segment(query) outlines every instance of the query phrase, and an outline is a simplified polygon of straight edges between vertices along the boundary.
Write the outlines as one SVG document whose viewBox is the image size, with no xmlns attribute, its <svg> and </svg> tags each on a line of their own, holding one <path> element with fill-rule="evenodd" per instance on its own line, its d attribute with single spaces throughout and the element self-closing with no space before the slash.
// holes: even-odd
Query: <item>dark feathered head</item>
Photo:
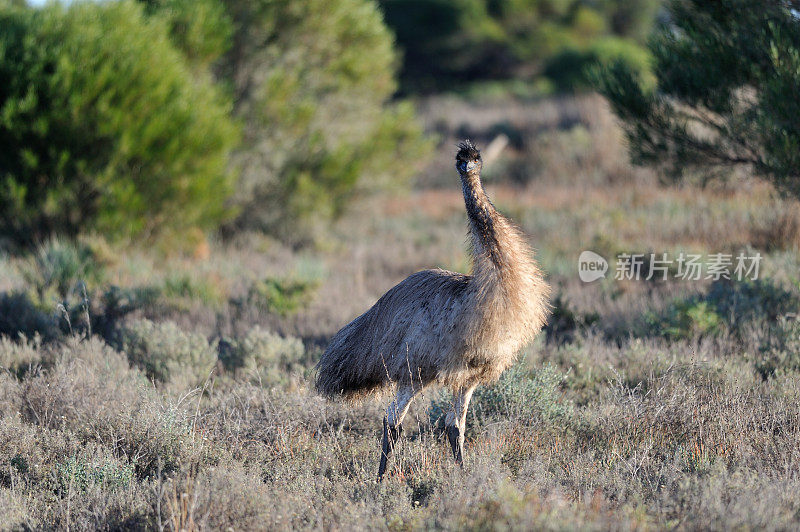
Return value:
<svg viewBox="0 0 800 532">
<path fill-rule="evenodd" d="M 480 152 L 476 146 L 469 140 L 465 140 L 458 145 L 459 150 L 456 156 L 456 167 L 459 173 L 462 174 L 471 173 L 480 171 L 482 163 Z"/>
</svg>

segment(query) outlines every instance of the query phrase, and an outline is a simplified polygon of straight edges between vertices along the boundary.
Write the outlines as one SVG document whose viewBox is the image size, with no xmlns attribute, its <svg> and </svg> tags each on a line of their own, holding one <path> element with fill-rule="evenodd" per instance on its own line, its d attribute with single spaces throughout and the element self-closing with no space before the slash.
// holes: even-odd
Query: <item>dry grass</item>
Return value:
<svg viewBox="0 0 800 532">
<path fill-rule="evenodd" d="M 27 258 L 0 258 L 0 326 L 10 337 L 0 340 L 0 529 L 492 529 L 790 529 L 799 522 L 800 344 L 797 238 L 792 204 L 777 199 L 759 184 L 745 190 L 660 187 L 652 176 L 627 165 L 614 124 L 594 99 L 523 104 L 493 102 L 466 112 L 463 101 L 429 103 L 431 125 L 451 139 L 466 129 L 482 140 L 511 124 L 519 134 L 496 164 L 529 169 L 529 178 L 508 183 L 497 174 L 489 190 L 498 207 L 520 223 L 535 246 L 557 292 L 557 320 L 498 386 L 478 392 L 469 419 L 466 470 L 454 467 L 437 418 L 448 398 L 431 389 L 414 405 L 385 483 L 374 484 L 384 397 L 355 406 L 325 402 L 310 391 L 313 365 L 328 338 L 393 284 L 419 268 L 466 268 L 464 213 L 446 143 L 430 175 L 441 173 L 439 188 L 421 187 L 405 197 L 374 198 L 331 230 L 330 238 L 315 248 L 298 251 L 257 235 L 241 235 L 231 242 L 213 242 L 197 256 L 126 249 L 121 260 L 101 260 L 103 285 L 89 287 L 90 339 L 81 297 L 68 301 L 72 335 L 52 299 L 23 273 Z M 580 283 L 575 272 L 578 253 L 588 248 L 610 256 L 621 251 L 708 252 L 755 249 L 763 253 L 762 284 L 615 282 Z"/>
</svg>

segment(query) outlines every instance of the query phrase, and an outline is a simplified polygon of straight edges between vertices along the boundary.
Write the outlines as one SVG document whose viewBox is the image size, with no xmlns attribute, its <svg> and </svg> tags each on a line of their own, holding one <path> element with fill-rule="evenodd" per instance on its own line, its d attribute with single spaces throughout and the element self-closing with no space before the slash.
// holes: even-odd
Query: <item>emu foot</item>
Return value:
<svg viewBox="0 0 800 532">
<path fill-rule="evenodd" d="M 454 425 L 446 427 L 447 436 L 450 443 L 454 458 L 457 464 L 463 467 L 463 458 L 462 454 L 463 450 L 463 441 L 458 427 Z"/>
<path fill-rule="evenodd" d="M 402 433 L 402 424 L 395 427 L 389 426 L 386 416 L 383 420 L 383 438 L 381 455 L 377 481 L 381 482 L 386 471 L 388 459 L 392 452 Z"/>
</svg>

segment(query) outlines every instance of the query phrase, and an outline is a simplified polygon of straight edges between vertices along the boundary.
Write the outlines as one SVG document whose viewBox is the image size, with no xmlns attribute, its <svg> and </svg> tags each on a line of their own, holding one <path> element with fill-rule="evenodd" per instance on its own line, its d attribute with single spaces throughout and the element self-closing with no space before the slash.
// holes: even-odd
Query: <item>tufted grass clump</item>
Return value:
<svg viewBox="0 0 800 532">
<path fill-rule="evenodd" d="M 130 322 L 119 331 L 116 347 L 127 355 L 130 363 L 142 369 L 149 378 L 162 383 L 168 383 L 175 387 L 184 389 L 202 385 L 209 376 L 217 360 L 217 341 L 210 342 L 202 335 L 196 333 L 183 331 L 173 322 L 167 321 L 158 323 L 145 319 Z"/>
</svg>

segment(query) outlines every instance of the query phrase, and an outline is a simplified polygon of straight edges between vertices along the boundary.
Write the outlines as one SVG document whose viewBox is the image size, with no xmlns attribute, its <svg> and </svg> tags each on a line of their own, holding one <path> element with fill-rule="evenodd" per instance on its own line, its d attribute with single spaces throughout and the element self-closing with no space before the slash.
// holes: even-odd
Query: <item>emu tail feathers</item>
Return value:
<svg viewBox="0 0 800 532">
<path fill-rule="evenodd" d="M 351 402 L 365 398 L 391 383 L 381 357 L 372 356 L 371 342 L 369 333 L 370 321 L 369 311 L 339 331 L 323 354 L 317 365 L 317 372 L 315 387 L 318 393 L 331 399 L 341 398 Z"/>
</svg>

